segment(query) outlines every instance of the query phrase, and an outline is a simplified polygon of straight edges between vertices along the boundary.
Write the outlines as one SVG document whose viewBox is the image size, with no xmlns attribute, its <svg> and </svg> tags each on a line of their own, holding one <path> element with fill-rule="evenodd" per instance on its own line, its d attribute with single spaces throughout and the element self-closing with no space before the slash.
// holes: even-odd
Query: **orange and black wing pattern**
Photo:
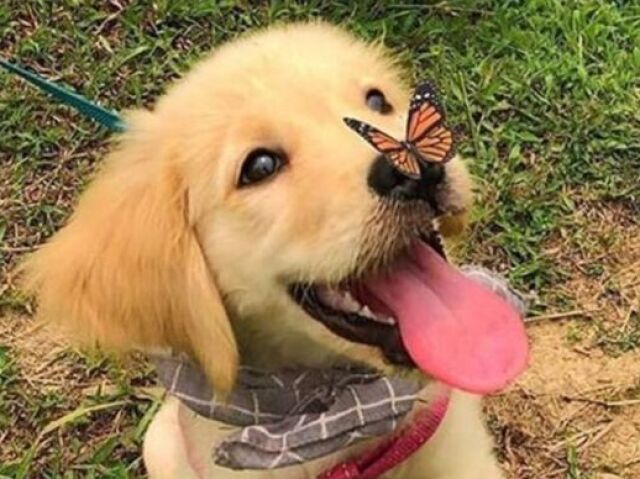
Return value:
<svg viewBox="0 0 640 479">
<path fill-rule="evenodd" d="M 394 167 L 406 176 L 418 179 L 421 175 L 420 166 L 416 157 L 406 145 L 387 134 L 366 123 L 350 118 L 343 119 L 347 125 L 362 137 L 378 151 L 387 157 Z"/>
<path fill-rule="evenodd" d="M 412 146 L 414 151 L 425 161 L 431 163 L 443 163 L 451 159 L 455 153 L 453 133 L 445 124 L 445 112 L 440 102 L 437 91 L 431 83 L 426 82 L 421 84 L 416 88 L 410 104 L 406 130 L 406 142 Z"/>
</svg>

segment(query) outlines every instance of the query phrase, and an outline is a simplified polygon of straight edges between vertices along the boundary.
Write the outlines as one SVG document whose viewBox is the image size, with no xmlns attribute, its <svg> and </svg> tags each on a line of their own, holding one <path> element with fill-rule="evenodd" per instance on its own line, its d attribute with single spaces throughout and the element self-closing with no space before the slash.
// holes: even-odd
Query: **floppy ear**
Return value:
<svg viewBox="0 0 640 479">
<path fill-rule="evenodd" d="M 115 350 L 168 348 L 189 354 L 201 364 L 215 388 L 221 392 L 228 391 L 234 382 L 238 359 L 235 339 L 212 274 L 199 243 L 194 223 L 189 218 L 189 192 L 172 151 L 158 151 L 158 145 L 148 133 L 134 130 L 126 135 L 122 146 L 108 158 L 105 167 L 80 199 L 78 206 L 69 223 L 23 264 L 27 289 L 37 296 L 40 317 L 58 324 L 81 341 Z M 150 113 L 139 125 L 152 121 Z"/>
<path fill-rule="evenodd" d="M 446 166 L 446 180 L 449 184 L 450 189 L 457 193 L 447 197 L 447 209 L 454 212 L 438 218 L 439 232 L 446 238 L 455 238 L 463 233 L 469 221 L 469 212 L 472 206 L 473 200 L 473 183 L 467 168 L 462 159 L 456 156 Z"/>
</svg>

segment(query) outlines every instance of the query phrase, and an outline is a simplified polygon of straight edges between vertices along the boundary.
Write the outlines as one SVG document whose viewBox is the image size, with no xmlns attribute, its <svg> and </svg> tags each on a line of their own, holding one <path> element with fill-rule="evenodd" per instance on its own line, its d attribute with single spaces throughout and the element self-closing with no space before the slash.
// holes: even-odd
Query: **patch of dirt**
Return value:
<svg viewBox="0 0 640 479">
<path fill-rule="evenodd" d="M 532 345 L 531 366 L 511 390 L 486 402 L 492 429 L 498 439 L 504 467 L 513 479 L 640 478 L 640 226 L 621 209 L 590 206 L 580 211 L 572 221 L 583 235 L 580 239 L 565 231 L 548 249 L 568 272 L 567 280 L 556 290 L 558 298 L 570 298 L 571 311 L 550 313 L 532 320 L 528 328 Z"/>
<path fill-rule="evenodd" d="M 569 323 L 549 323 L 532 326 L 529 331 L 532 345 L 531 366 L 511 391 L 489 401 L 488 411 L 497 423 L 493 430 L 498 434 L 505 459 L 505 466 L 513 478 L 565 478 L 570 467 L 571 455 L 575 450 L 575 462 L 584 471 L 615 472 L 629 478 L 640 477 L 640 400 L 638 394 L 640 390 L 640 349 L 617 357 L 611 357 L 598 348 L 587 348 L 581 345 L 571 345 L 567 339 L 573 325 Z"/>
</svg>

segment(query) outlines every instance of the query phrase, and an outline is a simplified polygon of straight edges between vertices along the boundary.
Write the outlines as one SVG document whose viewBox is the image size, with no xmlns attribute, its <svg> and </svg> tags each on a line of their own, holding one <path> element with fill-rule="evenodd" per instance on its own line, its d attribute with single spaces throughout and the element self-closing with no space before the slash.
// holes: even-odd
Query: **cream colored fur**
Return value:
<svg viewBox="0 0 640 479">
<path fill-rule="evenodd" d="M 399 372 L 385 362 L 376 348 L 355 344 L 335 336 L 291 301 L 285 288 L 291 281 L 337 281 L 357 269 L 375 251 L 391 255 L 395 245 L 381 243 L 371 220 L 379 200 L 367 189 L 366 176 L 374 156 L 370 148 L 342 123 L 342 117 L 351 116 L 368 121 L 401 138 L 409 95 L 401 70 L 381 47 L 362 43 L 338 29 L 320 24 L 286 26 L 251 35 L 218 49 L 169 90 L 153 112 L 135 112 L 126 116 L 130 128 L 82 197 L 70 222 L 25 264 L 27 287 L 38 296 L 40 316 L 58 324 L 82 341 L 117 350 L 170 350 L 186 352 L 200 363 L 219 392 L 231 389 L 239 362 L 272 366 L 322 366 L 345 359 L 363 362 L 388 373 Z M 151 479 L 312 478 L 325 466 L 354 452 L 347 449 L 325 460 L 274 472 L 234 472 L 211 465 L 211 446 L 224 433 L 216 423 L 196 417 L 177 402 L 168 400 L 151 424 L 143 451 Z M 436 479 L 497 479 L 501 476 L 491 452 L 491 442 L 483 426 L 478 399 L 458 394 L 437 437 L 388 477 Z M 247 153 L 257 147 L 278 148 L 285 152 L 289 162 L 279 175 L 258 186 L 236 187 L 240 167 Z M 469 179 L 462 164 L 457 158 L 447 165 L 447 180 L 456 211 L 439 225 L 444 234 L 459 233 L 471 197 Z M 366 108 L 364 93 L 373 86 L 383 91 L 397 113 L 385 117 Z M 389 236 L 403 227 L 389 223 Z"/>
</svg>

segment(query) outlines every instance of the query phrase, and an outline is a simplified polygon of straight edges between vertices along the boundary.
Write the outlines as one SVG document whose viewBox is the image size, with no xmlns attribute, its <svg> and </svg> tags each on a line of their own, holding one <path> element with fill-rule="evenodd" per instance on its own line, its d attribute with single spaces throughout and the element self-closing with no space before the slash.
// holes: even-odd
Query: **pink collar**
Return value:
<svg viewBox="0 0 640 479">
<path fill-rule="evenodd" d="M 347 461 L 338 464 L 319 475 L 316 479 L 376 479 L 384 473 L 405 461 L 411 456 L 434 435 L 442 422 L 448 409 L 450 398 L 450 392 L 448 391 L 437 398 L 428 408 L 418 411 L 411 424 L 398 434 L 391 438 L 384 441 L 372 450 L 366 451 Z"/>
</svg>

